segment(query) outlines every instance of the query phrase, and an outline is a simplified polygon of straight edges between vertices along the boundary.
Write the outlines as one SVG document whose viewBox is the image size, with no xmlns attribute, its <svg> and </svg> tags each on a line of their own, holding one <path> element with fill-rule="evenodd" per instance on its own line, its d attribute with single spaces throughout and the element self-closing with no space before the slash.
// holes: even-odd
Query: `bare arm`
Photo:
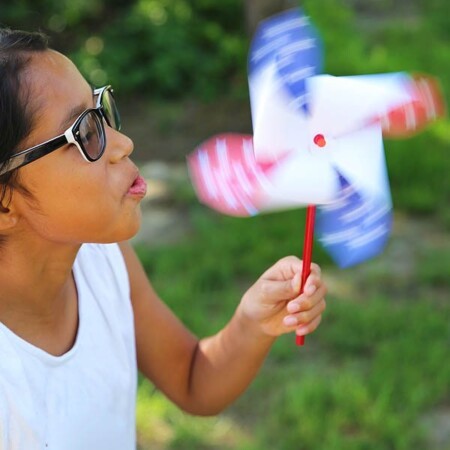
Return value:
<svg viewBox="0 0 450 450">
<path fill-rule="evenodd" d="M 293 257 L 282 260 L 266 272 L 247 292 L 229 323 L 214 336 L 199 340 L 189 332 L 155 293 L 138 259 L 130 245 L 123 243 L 121 247 L 128 268 L 135 321 L 138 364 L 140 371 L 181 408 L 193 414 L 206 415 L 216 414 L 237 398 L 246 388 L 258 371 L 276 336 L 298 329 L 301 334 L 306 334 L 314 330 L 320 322 L 321 314 L 325 307 L 325 288 L 316 269 L 308 281 L 310 295 L 298 297 L 301 262 Z M 187 293 L 187 301 L 195 301 Z"/>
</svg>

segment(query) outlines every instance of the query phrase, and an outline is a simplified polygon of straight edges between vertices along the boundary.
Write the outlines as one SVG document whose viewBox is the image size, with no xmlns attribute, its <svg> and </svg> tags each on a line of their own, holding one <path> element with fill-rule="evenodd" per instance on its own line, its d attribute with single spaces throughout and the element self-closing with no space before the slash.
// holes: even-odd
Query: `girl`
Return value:
<svg viewBox="0 0 450 450">
<path fill-rule="evenodd" d="M 136 233 L 140 224 L 140 201 L 145 194 L 145 182 L 130 159 L 134 143 L 120 132 L 120 119 L 110 85 L 93 91 L 70 60 L 47 47 L 46 39 L 40 34 L 0 29 L 0 429 L 0 450 L 127 450 L 135 448 L 135 396 L 138 369 L 183 410 L 198 415 L 216 415 L 241 394 L 256 374 L 276 337 L 284 333 L 308 334 L 318 327 L 325 307 L 325 289 L 318 267 L 314 265 L 303 295 L 299 296 L 301 261 L 294 257 L 284 258 L 268 269 L 244 295 L 229 323 L 214 336 L 199 340 L 188 331 L 157 296 L 127 239 Z"/>
</svg>

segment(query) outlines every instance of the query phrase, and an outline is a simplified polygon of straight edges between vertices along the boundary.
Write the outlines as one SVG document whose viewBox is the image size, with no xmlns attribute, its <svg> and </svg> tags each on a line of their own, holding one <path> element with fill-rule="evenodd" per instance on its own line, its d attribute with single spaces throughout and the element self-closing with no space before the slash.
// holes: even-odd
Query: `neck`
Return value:
<svg viewBox="0 0 450 450">
<path fill-rule="evenodd" d="M 76 289 L 72 274 L 72 267 L 80 245 L 73 245 L 45 242 L 34 239 L 30 241 L 26 239 L 7 240 L 6 245 L 0 250 L 0 263 L 2 267 L 0 274 L 0 321 L 17 334 L 33 343 L 37 343 L 38 336 L 49 335 L 53 332 L 59 332 L 62 326 L 74 321 L 74 313 L 77 318 L 77 298 Z"/>
</svg>

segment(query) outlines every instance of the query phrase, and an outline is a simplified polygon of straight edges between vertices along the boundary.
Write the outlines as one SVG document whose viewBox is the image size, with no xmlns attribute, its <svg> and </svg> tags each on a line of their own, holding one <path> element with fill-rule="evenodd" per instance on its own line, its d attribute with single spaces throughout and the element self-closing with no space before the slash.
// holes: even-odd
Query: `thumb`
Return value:
<svg viewBox="0 0 450 450">
<path fill-rule="evenodd" d="M 301 284 L 301 272 L 296 272 L 294 276 L 291 281 L 292 288 L 296 296 L 300 294 Z"/>
<path fill-rule="evenodd" d="M 279 281 L 277 280 L 262 280 L 260 286 L 260 290 L 263 298 L 265 302 L 272 303 L 276 303 L 282 301 L 290 300 L 294 298 L 299 295 L 301 278 L 300 273 L 296 273 L 291 279 Z"/>
</svg>

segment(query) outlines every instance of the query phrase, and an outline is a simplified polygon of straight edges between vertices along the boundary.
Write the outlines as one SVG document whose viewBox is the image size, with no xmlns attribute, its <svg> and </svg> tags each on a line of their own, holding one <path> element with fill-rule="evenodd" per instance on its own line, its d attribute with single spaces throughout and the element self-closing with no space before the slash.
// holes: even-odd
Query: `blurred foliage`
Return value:
<svg viewBox="0 0 450 450">
<path fill-rule="evenodd" d="M 118 92 L 141 98 L 178 99 L 192 97 L 202 100 L 216 100 L 225 95 L 232 95 L 247 101 L 246 56 L 250 39 L 246 34 L 242 0 L 96 0 L 22 0 L 1 5 L 0 23 L 16 28 L 41 29 L 51 35 L 54 47 L 71 55 L 89 81 L 95 85 L 114 83 Z M 446 14 L 447 0 L 382 1 L 374 0 L 303 0 L 301 4 L 318 28 L 324 41 L 325 69 L 330 74 L 341 75 L 398 71 L 427 72 L 440 79 L 446 98 L 450 100 L 450 15 Z M 388 166 L 395 206 L 419 214 L 436 213 L 440 220 L 450 228 L 450 213 L 448 207 L 450 196 L 450 160 L 448 153 L 450 146 L 450 123 L 446 119 L 413 139 L 386 142 Z"/>
<path fill-rule="evenodd" d="M 110 0 L 22 0 L 1 6 L 0 23 L 13 27 L 33 30 L 40 29 L 52 35 L 52 45 L 59 50 L 70 53 L 79 64 L 82 70 L 94 84 L 101 84 L 108 80 L 121 86 L 122 90 L 165 96 L 196 95 L 210 97 L 246 85 L 246 55 L 250 38 L 245 33 L 243 0 Z M 406 21 L 400 13 L 395 14 L 395 2 L 316 0 L 302 0 L 301 4 L 320 30 L 325 44 L 326 70 L 335 75 L 401 70 L 429 71 L 443 77 L 443 84 L 448 87 L 450 74 L 449 41 L 450 19 L 448 14 L 442 14 L 446 7 L 446 0 L 416 0 L 412 2 L 396 2 L 414 6 L 415 15 Z M 355 16 L 358 7 L 366 16 Z"/>
<path fill-rule="evenodd" d="M 25 0 L 17 3 L 13 2 L 1 9 L 0 22 L 16 28 L 34 29 L 38 28 L 52 35 L 52 45 L 59 50 L 70 53 L 82 71 L 93 84 L 100 85 L 109 81 L 124 91 L 168 97 L 183 95 L 195 95 L 205 98 L 212 98 L 235 83 L 241 86 L 245 84 L 244 71 L 247 45 L 244 38 L 244 23 L 242 3 L 238 0 L 136 0 L 132 1 L 116 0 L 107 2 L 103 0 Z"/>
</svg>

